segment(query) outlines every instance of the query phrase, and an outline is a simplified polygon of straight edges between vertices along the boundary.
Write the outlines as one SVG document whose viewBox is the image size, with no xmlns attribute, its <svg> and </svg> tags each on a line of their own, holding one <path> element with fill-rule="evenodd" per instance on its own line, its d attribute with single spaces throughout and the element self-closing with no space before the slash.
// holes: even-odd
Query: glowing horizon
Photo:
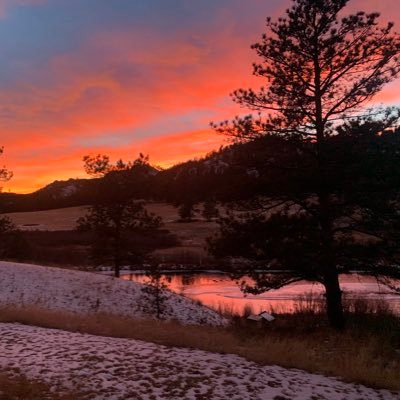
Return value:
<svg viewBox="0 0 400 400">
<path fill-rule="evenodd" d="M 25 193 L 34 191 L 53 181 L 86 176 L 83 169 L 82 157 L 87 154 L 106 153 L 112 158 L 135 159 L 140 152 L 149 154 L 151 163 L 165 167 L 196 157 L 200 157 L 226 143 L 226 138 L 219 136 L 209 128 L 209 122 L 233 118 L 241 110 L 230 101 L 229 93 L 238 88 L 251 86 L 254 82 L 251 64 L 258 59 L 249 46 L 258 40 L 263 32 L 265 17 L 282 15 L 290 0 L 218 0 L 194 0 L 190 2 L 183 0 L 153 0 L 129 2 L 124 0 L 85 0 L 0 0 L 0 50 L 3 56 L 0 66 L 0 145 L 6 149 L 0 161 L 15 173 L 13 179 L 0 185 L 6 191 Z M 370 1 L 351 0 L 348 12 L 360 10 L 381 12 L 383 21 L 392 20 L 400 31 L 400 7 L 395 0 Z M 375 101 L 390 104 L 400 104 L 400 79 L 378 95 Z"/>
</svg>

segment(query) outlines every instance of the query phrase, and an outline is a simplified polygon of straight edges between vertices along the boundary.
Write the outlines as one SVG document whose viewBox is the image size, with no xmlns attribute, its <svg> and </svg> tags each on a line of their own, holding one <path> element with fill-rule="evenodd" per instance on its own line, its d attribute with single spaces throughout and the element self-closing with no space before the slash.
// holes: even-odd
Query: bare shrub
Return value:
<svg viewBox="0 0 400 400">
<path fill-rule="evenodd" d="M 351 297 L 345 296 L 343 304 L 345 312 L 353 314 L 367 314 L 382 315 L 393 314 L 393 312 L 388 301 L 383 298 L 375 298 L 355 297 Z"/>
<path fill-rule="evenodd" d="M 253 314 L 254 314 L 254 309 L 252 304 L 250 303 L 246 303 L 243 309 L 243 314 L 242 314 L 244 318 L 246 318 Z"/>
<path fill-rule="evenodd" d="M 313 292 L 308 292 L 297 297 L 294 302 L 294 312 L 298 314 L 309 314 L 313 315 L 320 314 L 325 312 L 325 302 L 321 295 Z"/>
</svg>

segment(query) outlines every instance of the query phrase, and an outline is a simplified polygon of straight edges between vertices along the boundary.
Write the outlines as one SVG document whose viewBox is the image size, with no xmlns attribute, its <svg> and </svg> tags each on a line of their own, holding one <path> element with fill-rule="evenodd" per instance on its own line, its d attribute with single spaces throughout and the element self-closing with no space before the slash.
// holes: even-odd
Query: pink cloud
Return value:
<svg viewBox="0 0 400 400">
<path fill-rule="evenodd" d="M 234 14 L 237 10 L 235 1 L 234 6 L 220 11 L 216 18 L 214 29 L 204 32 L 201 26 L 188 30 L 177 30 L 174 34 L 164 36 L 142 26 L 107 29 L 82 40 L 80 47 L 65 53 L 53 56 L 42 70 L 32 70 L 16 82 L 0 90 L 0 132 L 5 150 L 2 160 L 14 171 L 14 178 L 5 186 L 18 191 L 29 191 L 53 180 L 84 175 L 81 160 L 83 155 L 92 152 L 104 152 L 116 158 L 134 159 L 140 150 L 150 154 L 152 162 L 166 166 L 193 157 L 198 157 L 219 146 L 225 139 L 207 128 L 209 121 L 228 119 L 244 110 L 231 103 L 228 94 L 237 88 L 263 85 L 262 81 L 252 76 L 251 62 L 258 60 L 249 45 L 258 40 L 262 32 L 265 16 L 255 17 L 254 30 L 238 34 L 238 21 Z M 384 18 L 399 20 L 399 8 L 394 0 L 383 0 L 377 8 L 374 1 L 355 0 L 349 3 L 353 9 L 381 10 Z M 399 84 L 395 83 L 377 97 L 376 102 L 400 103 Z M 115 146 L 96 145 L 96 139 L 111 138 L 117 133 L 126 137 L 121 145 L 116 141 Z M 15 0 L 12 5 L 43 4 L 40 0 Z M 0 1 L 0 10 L 6 10 L 10 2 Z M 89 148 L 81 143 L 86 141 L 94 145 Z M 155 132 L 153 126 L 158 126 L 159 130 Z"/>
</svg>

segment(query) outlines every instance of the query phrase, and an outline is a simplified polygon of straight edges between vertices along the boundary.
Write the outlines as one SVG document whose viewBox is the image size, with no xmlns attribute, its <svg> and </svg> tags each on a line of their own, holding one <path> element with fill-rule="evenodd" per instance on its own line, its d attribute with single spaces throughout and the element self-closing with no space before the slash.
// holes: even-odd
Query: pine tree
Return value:
<svg viewBox="0 0 400 400">
<path fill-rule="evenodd" d="M 165 278 L 162 273 L 159 266 L 153 263 L 147 271 L 146 275 L 150 280 L 144 285 L 142 289 L 143 297 L 141 298 L 141 302 L 145 310 L 151 313 L 155 314 L 157 319 L 161 319 L 167 314 L 169 310 L 167 302 L 168 296 L 168 287 L 165 282 Z"/>
<path fill-rule="evenodd" d="M 89 209 L 87 215 L 77 221 L 78 230 L 86 230 L 95 232 L 92 247 L 93 256 L 98 261 L 112 262 L 115 277 L 119 277 L 121 267 L 124 263 L 129 265 L 144 258 L 143 250 L 133 248 L 130 238 L 133 234 L 148 234 L 156 232 L 162 225 L 161 218 L 154 215 L 146 210 L 142 201 L 136 200 L 134 196 L 139 193 L 143 185 L 141 172 L 139 181 L 132 179 L 132 173 L 135 178 L 136 169 L 149 168 L 148 159 L 141 155 L 139 159 L 133 162 L 125 163 L 120 159 L 115 165 L 110 164 L 109 157 L 100 155 L 95 157 L 84 157 L 85 169 L 89 174 L 101 177 L 99 181 L 97 201 Z"/>
<path fill-rule="evenodd" d="M 5 167 L 2 168 L 0 168 L 0 181 L 7 181 L 11 179 L 13 175 L 14 174 Z M 4 150 L 4 148 L 2 147 L 0 147 L 0 156 L 3 154 Z M 0 192 L 2 189 L 3 188 L 0 188 Z"/>
<path fill-rule="evenodd" d="M 187 199 L 183 201 L 183 203 L 179 206 L 178 210 L 178 214 L 180 218 L 180 221 L 185 222 L 191 222 L 193 219 L 195 214 L 195 210 L 194 208 L 195 204 L 192 200 L 188 199 Z"/>
<path fill-rule="evenodd" d="M 14 223 L 11 221 L 9 217 L 5 216 L 0 216 L 0 256 L 4 257 L 9 255 L 10 250 L 12 247 L 12 241 L 13 237 L 17 234 L 18 230 Z M 0 168 L 0 181 L 7 181 L 11 179 L 14 174 L 5 167 Z M 0 156 L 3 154 L 4 148 L 0 146 Z M 1 192 L 2 187 L 0 191 Z"/>
<path fill-rule="evenodd" d="M 265 168 L 275 172 L 283 181 L 268 179 L 276 198 L 269 201 L 252 202 L 253 213 L 239 220 L 234 216 L 223 219 L 220 235 L 211 242 L 211 249 L 218 254 L 240 254 L 262 260 L 270 267 L 292 268 L 293 273 L 276 276 L 253 274 L 257 284 L 255 288 L 245 288 L 259 292 L 282 286 L 304 278 L 320 282 L 324 285 L 326 293 L 327 315 L 332 326 L 339 329 L 344 326 L 342 295 L 339 280 L 343 251 L 351 258 L 351 252 L 356 253 L 357 245 L 349 222 L 357 213 L 358 206 L 353 202 L 344 201 L 344 190 L 349 188 L 348 182 L 361 182 L 340 167 L 341 153 L 350 154 L 342 145 L 343 141 L 335 140 L 339 126 L 349 119 L 360 123 L 378 113 L 384 126 L 385 113 L 365 109 L 364 105 L 389 82 L 396 78 L 400 69 L 400 37 L 393 30 L 393 24 L 380 25 L 377 13 L 368 14 L 361 12 L 347 16 L 341 16 L 349 0 L 293 0 L 293 6 L 275 23 L 268 17 L 262 41 L 252 46 L 262 61 L 254 65 L 254 74 L 266 82 L 260 90 L 240 89 L 233 93 L 234 100 L 243 106 L 259 113 L 255 116 L 237 117 L 231 122 L 214 125 L 217 130 L 240 141 L 252 140 L 264 135 L 277 136 L 285 140 L 285 150 L 276 156 L 271 148 L 265 160 Z M 390 118 L 397 119 L 398 110 L 389 110 Z M 276 196 L 277 189 L 282 188 L 282 196 Z M 359 256 L 366 255 L 365 248 Z M 346 228 L 340 229 L 341 222 Z"/>
<path fill-rule="evenodd" d="M 213 218 L 217 218 L 219 214 L 219 213 L 216 202 L 212 200 L 206 200 L 203 204 L 202 215 L 207 221 L 211 221 Z"/>
</svg>

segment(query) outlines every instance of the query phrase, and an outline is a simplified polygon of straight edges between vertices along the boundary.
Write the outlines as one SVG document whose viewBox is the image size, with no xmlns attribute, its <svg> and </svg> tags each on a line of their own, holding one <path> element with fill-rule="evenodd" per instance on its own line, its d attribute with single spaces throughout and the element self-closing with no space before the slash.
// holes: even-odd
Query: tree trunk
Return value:
<svg viewBox="0 0 400 400">
<path fill-rule="evenodd" d="M 120 246 L 119 237 L 118 240 L 115 244 L 114 263 L 114 276 L 117 278 L 121 277 L 120 276 L 121 258 L 120 253 Z"/>
<path fill-rule="evenodd" d="M 319 195 L 320 215 L 321 237 L 321 271 L 323 271 L 324 284 L 326 292 L 326 306 L 327 316 L 331 327 L 339 330 L 343 329 L 345 324 L 343 312 L 342 299 L 342 292 L 340 287 L 338 270 L 337 269 L 334 248 L 333 225 L 330 208 L 330 196 L 322 191 Z"/>
<path fill-rule="evenodd" d="M 328 319 L 331 326 L 336 329 L 342 330 L 345 324 L 342 303 L 342 292 L 340 287 L 338 274 L 334 260 L 333 247 L 334 238 L 333 235 L 333 225 L 330 207 L 330 198 L 329 191 L 325 188 L 326 184 L 329 180 L 328 176 L 326 163 L 325 132 L 325 122 L 323 116 L 323 94 L 321 88 L 321 81 L 320 52 L 318 40 L 318 34 L 315 34 L 314 43 L 314 69 L 315 75 L 314 79 L 315 91 L 315 114 L 316 118 L 315 123 L 317 143 L 317 155 L 319 180 L 318 184 L 319 188 L 318 193 L 319 207 L 319 216 L 321 231 L 321 249 L 322 253 L 321 264 L 321 271 L 324 271 L 324 284 L 326 292 L 326 306 Z"/>
<path fill-rule="evenodd" d="M 116 259 L 114 265 L 114 276 L 117 278 L 121 277 L 120 276 L 120 261 Z"/>
<path fill-rule="evenodd" d="M 117 279 L 118 278 L 120 277 L 121 257 L 121 229 L 119 221 L 117 221 L 116 225 L 114 241 L 114 275 Z"/>
<path fill-rule="evenodd" d="M 326 292 L 326 305 L 327 315 L 330 325 L 334 328 L 339 330 L 343 329 L 345 324 L 342 301 L 342 293 L 339 282 L 339 277 L 338 273 L 335 268 L 325 274 L 324 284 Z"/>
</svg>

